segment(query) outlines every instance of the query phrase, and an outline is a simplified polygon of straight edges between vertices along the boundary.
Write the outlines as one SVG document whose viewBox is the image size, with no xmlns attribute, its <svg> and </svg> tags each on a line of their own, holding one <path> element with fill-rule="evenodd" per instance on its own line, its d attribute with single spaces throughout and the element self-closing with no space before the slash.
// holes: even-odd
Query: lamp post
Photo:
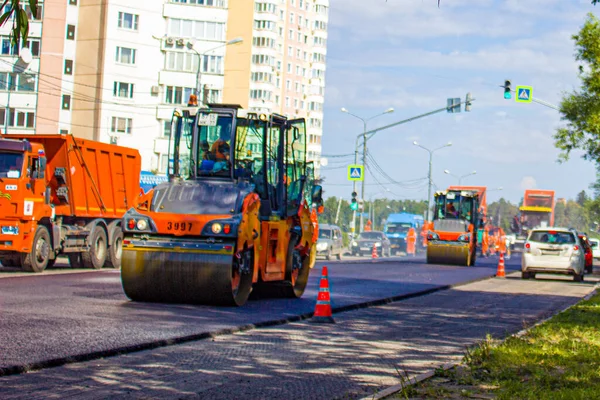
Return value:
<svg viewBox="0 0 600 400">
<path fill-rule="evenodd" d="M 363 118 L 348 111 L 346 108 L 342 107 L 341 111 L 361 120 L 363 123 L 363 133 L 357 136 L 355 146 L 355 151 L 354 164 L 358 164 L 358 152 L 359 140 L 362 135 L 363 139 L 363 154 L 362 159 L 363 169 L 366 165 L 367 143 L 367 122 L 370 120 L 388 113 L 395 112 L 392 107 L 381 113 L 368 118 Z M 365 189 L 365 179 L 366 171 L 363 170 L 363 178 L 361 190 L 361 197 L 364 205 Z M 356 210 L 353 211 L 352 228 L 353 237 L 354 237 L 356 221 Z M 360 222 L 360 228 L 359 232 L 363 230 L 364 224 L 364 207 L 361 213 Z M 353 192 L 356 192 L 356 180 L 353 183 Z"/>
<path fill-rule="evenodd" d="M 472 171 L 471 173 L 460 176 L 457 176 L 453 174 L 448 170 L 446 170 L 448 169 L 444 170 L 444 173 L 452 176 L 458 179 L 458 184 L 460 187 L 463 178 L 465 178 L 469 176 L 476 175 L 477 172 L 476 171 Z"/>
<path fill-rule="evenodd" d="M 196 79 L 196 87 L 195 92 L 199 100 L 199 101 L 203 102 L 203 96 L 201 82 L 201 71 L 202 57 L 208 53 L 219 48 L 243 42 L 243 38 L 237 37 L 226 42 L 220 45 L 210 49 L 203 52 L 200 52 L 192 46 L 188 48 L 194 52 L 195 52 L 198 58 L 197 66 Z"/>
<path fill-rule="evenodd" d="M 433 153 L 438 150 L 448 147 L 452 146 L 452 142 L 449 142 L 445 145 L 435 149 L 431 150 L 421 145 L 416 141 L 414 141 L 413 144 L 414 145 L 421 148 L 425 150 L 429 153 L 429 163 L 428 182 L 429 180 L 428 189 L 428 197 L 427 202 L 428 206 L 427 213 L 427 220 L 431 222 L 431 200 L 432 178 L 432 161 Z"/>
</svg>

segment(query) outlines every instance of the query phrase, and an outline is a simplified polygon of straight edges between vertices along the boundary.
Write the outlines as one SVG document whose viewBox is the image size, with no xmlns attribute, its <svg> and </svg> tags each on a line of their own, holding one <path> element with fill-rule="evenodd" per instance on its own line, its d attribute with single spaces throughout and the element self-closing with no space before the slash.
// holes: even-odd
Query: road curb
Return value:
<svg viewBox="0 0 600 400">
<path fill-rule="evenodd" d="M 373 395 L 364 397 L 359 400 L 382 400 L 397 393 L 406 388 L 426 380 L 434 376 L 437 370 L 441 369 L 446 371 L 462 364 L 460 363 L 446 363 L 437 368 L 417 375 L 413 377 L 406 378 L 406 382 L 397 385 L 391 386 Z M 547 317 L 537 322 L 529 327 L 509 335 L 502 340 L 503 343 L 510 338 L 515 337 L 521 337 L 534 328 L 545 323 L 554 317 L 570 309 L 583 301 L 588 300 L 594 295 L 598 293 L 600 288 L 600 283 L 597 283 L 591 292 L 573 304 L 564 309 L 556 311 Z M 517 272 L 510 274 L 515 276 L 519 273 Z"/>
<path fill-rule="evenodd" d="M 134 345 L 64 357 L 20 365 L 5 367 L 0 367 L 0 377 L 20 374 L 28 372 L 71 364 L 118 356 L 191 342 L 262 328 L 277 326 L 310 319 L 315 312 L 311 312 L 280 319 L 260 322 L 255 324 L 247 324 L 232 328 L 228 328 L 215 331 L 205 332 L 174 338 L 158 340 Z M 333 314 L 373 307 L 427 295 L 446 290 L 494 278 L 494 274 L 455 284 L 439 286 L 401 295 L 344 306 L 331 308 Z"/>
</svg>

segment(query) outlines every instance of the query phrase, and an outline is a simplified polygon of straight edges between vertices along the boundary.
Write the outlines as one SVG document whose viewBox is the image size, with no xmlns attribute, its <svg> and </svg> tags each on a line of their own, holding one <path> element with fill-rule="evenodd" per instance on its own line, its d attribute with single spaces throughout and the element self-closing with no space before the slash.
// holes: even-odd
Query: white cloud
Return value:
<svg viewBox="0 0 600 400">
<path fill-rule="evenodd" d="M 537 104 L 522 104 L 503 99 L 501 85 L 507 77 L 516 85 L 533 85 L 535 97 L 556 105 L 560 103 L 561 93 L 579 86 L 572 37 L 583 23 L 586 12 L 594 11 L 588 0 L 442 0 L 440 10 L 436 0 L 344 0 L 331 0 L 323 151 L 327 154 L 354 152 L 354 136 L 363 130 L 361 122 L 340 112 L 339 108 L 344 107 L 363 117 L 374 116 L 391 106 L 397 111 L 369 122 L 369 128 L 380 126 L 428 112 L 445 106 L 447 97 L 462 97 L 470 91 L 475 98 L 471 112 L 450 115 L 444 112 L 380 132 L 370 141 L 368 147 L 382 169 L 397 181 L 420 178 L 427 175 L 428 154 L 412 145 L 413 139 L 431 149 L 452 140 L 453 147 L 435 153 L 433 178 L 439 188 L 455 182 L 442 171 L 447 168 L 460 175 L 476 169 L 477 175 L 468 178 L 469 183 L 505 188 L 501 194 L 515 202 L 522 198 L 523 184 L 555 189 L 563 197 L 571 197 L 594 180 L 594 167 L 574 156 L 569 163 L 558 165 L 552 134 L 561 122 L 557 111 Z M 346 185 L 345 171 L 332 170 L 327 173 L 327 182 Z M 426 190 L 401 188 L 406 195 L 426 197 Z M 330 187 L 330 195 L 347 195 L 347 189 Z M 560 176 L 578 176 L 577 180 L 556 178 Z M 384 186 L 387 180 L 376 173 L 377 178 Z M 368 173 L 368 183 L 378 187 Z"/>
<path fill-rule="evenodd" d="M 535 189 L 536 187 L 536 179 L 531 176 L 524 176 L 521 181 L 520 186 L 522 190 Z"/>
</svg>

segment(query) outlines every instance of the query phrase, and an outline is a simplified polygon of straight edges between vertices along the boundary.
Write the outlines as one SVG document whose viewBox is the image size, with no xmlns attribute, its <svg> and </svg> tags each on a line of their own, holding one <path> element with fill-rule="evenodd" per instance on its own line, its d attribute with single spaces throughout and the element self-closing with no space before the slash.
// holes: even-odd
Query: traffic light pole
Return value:
<svg viewBox="0 0 600 400">
<path fill-rule="evenodd" d="M 367 122 L 363 121 L 364 126 L 363 131 L 363 146 L 362 163 L 364 170 L 363 175 L 363 179 L 361 185 L 361 198 L 363 206 L 360 216 L 360 232 L 364 231 L 364 224 L 365 190 L 366 171 L 367 139 L 366 133 L 367 129 Z"/>
<path fill-rule="evenodd" d="M 367 131 L 362 135 L 371 135 L 366 139 L 369 139 L 374 136 L 377 132 L 381 131 L 403 124 L 422 118 L 442 112 L 447 111 L 451 108 L 447 106 L 424 114 L 422 114 L 384 126 Z M 470 106 L 470 103 L 476 100 L 475 98 L 471 98 L 467 101 L 462 102 L 452 105 L 455 107 L 459 107 L 466 104 Z"/>
<path fill-rule="evenodd" d="M 352 222 L 351 227 L 352 239 L 356 238 L 355 237 L 356 227 L 356 209 L 353 209 Z M 360 137 L 360 134 L 356 139 L 354 161 L 355 166 L 358 162 L 358 145 Z M 356 181 L 353 181 L 353 198 L 354 200 L 354 195 L 356 192 Z M 363 172 L 363 179 L 364 177 L 364 170 Z"/>
<path fill-rule="evenodd" d="M 536 103 L 558 111 L 560 111 L 560 108 L 552 104 L 536 98 L 532 96 L 531 97 L 531 101 Z M 506 80 L 504 85 L 499 86 L 505 89 L 505 100 L 506 99 L 510 100 L 510 95 L 506 98 L 506 93 L 513 93 L 517 94 L 517 91 L 511 89 L 511 82 L 510 80 Z"/>
</svg>

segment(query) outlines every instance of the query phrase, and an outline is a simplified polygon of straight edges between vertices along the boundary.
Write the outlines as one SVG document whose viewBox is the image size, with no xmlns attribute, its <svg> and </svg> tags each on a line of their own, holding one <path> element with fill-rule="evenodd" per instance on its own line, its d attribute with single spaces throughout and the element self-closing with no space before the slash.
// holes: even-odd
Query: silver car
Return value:
<svg viewBox="0 0 600 400">
<path fill-rule="evenodd" d="M 535 278 L 536 273 L 545 273 L 573 275 L 574 281 L 579 282 L 583 281 L 585 265 L 585 256 L 575 232 L 565 228 L 540 228 L 531 230 L 525 243 L 524 252 L 522 256 L 522 279 Z"/>
<path fill-rule="evenodd" d="M 333 255 L 337 256 L 338 261 L 342 259 L 342 254 L 344 250 L 343 245 L 343 238 L 342 233 L 339 227 L 335 225 L 321 224 L 319 226 L 319 234 L 317 244 L 317 256 L 323 256 L 329 261 Z"/>
</svg>

